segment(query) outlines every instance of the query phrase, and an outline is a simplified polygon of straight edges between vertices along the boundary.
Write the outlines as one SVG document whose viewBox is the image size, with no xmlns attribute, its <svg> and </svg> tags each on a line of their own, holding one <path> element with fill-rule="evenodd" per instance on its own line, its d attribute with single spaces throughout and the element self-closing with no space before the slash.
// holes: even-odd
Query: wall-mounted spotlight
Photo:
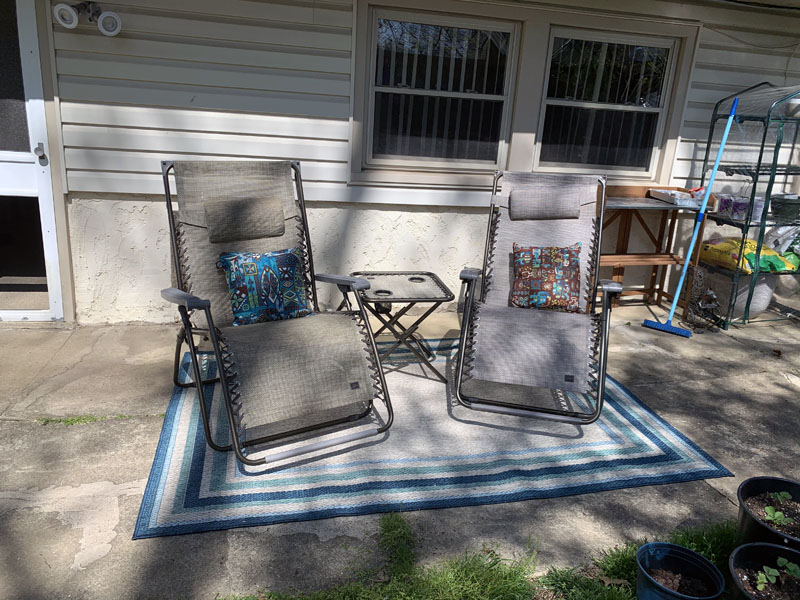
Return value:
<svg viewBox="0 0 800 600">
<path fill-rule="evenodd" d="M 77 27 L 79 14 L 76 8 L 65 3 L 59 3 L 54 6 L 53 11 L 54 18 L 57 23 L 63 27 L 69 29 L 73 29 Z"/>
<path fill-rule="evenodd" d="M 82 2 L 77 4 L 71 5 L 64 3 L 59 3 L 54 6 L 53 11 L 53 15 L 56 22 L 63 27 L 69 29 L 73 29 L 77 27 L 79 19 L 79 15 L 84 12 L 87 14 L 89 22 L 95 22 L 99 30 L 104 36 L 115 36 L 122 30 L 122 24 L 121 19 L 118 14 L 112 11 L 103 11 L 99 5 L 93 2 Z"/>
<path fill-rule="evenodd" d="M 121 19 L 117 13 L 112 11 L 104 11 L 99 14 L 96 20 L 99 31 L 104 35 L 112 37 L 117 35 L 121 31 L 122 27 Z"/>
</svg>

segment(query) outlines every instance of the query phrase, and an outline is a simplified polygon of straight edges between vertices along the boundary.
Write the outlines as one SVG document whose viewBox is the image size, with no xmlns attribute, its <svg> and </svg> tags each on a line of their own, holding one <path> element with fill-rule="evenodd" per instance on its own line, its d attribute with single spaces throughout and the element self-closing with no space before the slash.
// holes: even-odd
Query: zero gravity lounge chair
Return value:
<svg viewBox="0 0 800 600">
<path fill-rule="evenodd" d="M 179 385 L 196 387 L 207 444 L 219 451 L 233 450 L 240 461 L 250 465 L 264 464 L 379 434 L 391 427 L 393 413 L 373 335 L 359 294 L 354 292 L 358 309 L 352 311 L 347 292 L 369 288 L 367 280 L 339 275 L 315 275 L 299 163 L 257 161 L 235 162 L 175 162 L 161 162 L 178 287 L 162 290 L 163 298 L 178 305 L 182 326 L 176 345 L 175 380 Z M 207 384 L 219 380 L 232 443 L 217 443 L 211 433 Z M 319 313 L 315 280 L 335 284 L 348 300 L 346 312 Z M 369 428 L 298 446 L 298 437 L 309 438 L 311 431 L 329 435 L 336 425 L 373 417 Z M 188 344 L 192 363 L 193 381 L 181 384 L 178 373 L 183 342 Z M 210 341 L 219 376 L 203 375 L 209 356 L 197 348 L 202 339 Z M 288 448 L 257 459 L 249 458 L 254 446 L 269 443 L 271 448 L 285 442 Z M 246 310 L 263 300 L 273 302 L 249 323 Z M 174 171 L 178 209 L 174 214 L 168 175 Z M 386 415 L 382 420 L 375 409 L 376 399 L 384 405 Z M 227 260 L 229 278 L 236 274 L 230 293 L 223 262 Z M 257 261 L 268 253 L 271 261 L 264 270 Z M 277 320 L 275 307 L 286 309 Z"/>
<path fill-rule="evenodd" d="M 497 172 L 494 181 L 483 267 L 464 269 L 461 274 L 464 308 L 456 373 L 456 397 L 465 407 L 520 416 L 530 416 L 577 424 L 590 424 L 599 418 L 603 406 L 611 295 L 621 292 L 620 283 L 598 279 L 598 261 L 605 194 L 605 178 L 594 176 L 573 176 L 509 172 Z M 547 276 L 545 267 L 571 268 L 576 260 L 580 272 L 572 277 L 572 295 L 553 289 L 552 276 Z M 542 289 L 550 289 L 554 298 L 570 298 L 569 312 L 536 308 L 554 303 Z M 515 287 L 515 260 L 518 267 L 542 267 L 532 282 L 518 279 Z M 602 309 L 596 312 L 596 294 L 602 293 Z M 502 181 L 502 195 L 497 194 Z"/>
</svg>

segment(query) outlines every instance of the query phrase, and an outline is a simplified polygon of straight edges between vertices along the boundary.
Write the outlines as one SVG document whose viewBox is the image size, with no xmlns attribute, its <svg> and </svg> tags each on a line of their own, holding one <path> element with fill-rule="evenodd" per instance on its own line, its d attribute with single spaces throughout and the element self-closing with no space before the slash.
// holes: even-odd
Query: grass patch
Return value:
<svg viewBox="0 0 800 600">
<path fill-rule="evenodd" d="M 635 592 L 637 575 L 636 552 L 640 546 L 650 540 L 643 539 L 628 542 L 623 545 L 604 551 L 592 561 L 593 565 L 584 569 L 552 569 L 544 576 L 538 579 L 539 592 L 537 598 L 559 600 L 633 600 L 636 596 Z M 664 536 L 658 536 L 652 541 L 666 541 L 686 547 L 704 556 L 717 566 L 723 573 L 727 573 L 727 560 L 736 546 L 736 521 L 725 521 L 704 526 L 681 529 Z M 551 592 L 549 597 L 542 592 Z"/>
<path fill-rule="evenodd" d="M 732 520 L 701 527 L 689 528 L 677 531 L 670 537 L 670 542 L 684 546 L 704 556 L 717 566 L 724 574 L 728 572 L 728 560 L 732 552 L 737 546 L 736 532 L 737 522 Z"/>
<path fill-rule="evenodd" d="M 612 579 L 625 580 L 635 585 L 637 574 L 637 568 L 635 555 L 638 549 L 642 544 L 647 543 L 646 539 L 628 542 L 621 546 L 615 546 L 614 548 L 603 551 L 600 555 L 593 560 L 594 564 L 604 576 Z"/>
<path fill-rule="evenodd" d="M 394 513 L 381 515 L 380 524 L 380 539 L 379 544 L 387 556 L 387 571 L 390 576 L 407 575 L 412 573 L 416 560 L 414 549 L 415 543 L 415 535 L 407 522 L 400 514 Z"/>
<path fill-rule="evenodd" d="M 40 418 L 35 420 L 36 423 L 43 425 L 60 424 L 66 426 L 81 425 L 112 419 L 128 419 L 132 418 L 132 415 L 124 415 L 107 416 L 83 415 L 73 417 L 51 418 Z"/>
<path fill-rule="evenodd" d="M 698 527 L 680 529 L 667 536 L 657 536 L 653 541 L 666 541 L 686 547 L 704 556 L 717 566 L 723 573 L 727 573 L 727 562 L 730 555 L 736 546 L 736 522 L 732 520 Z M 605 577 L 616 579 L 624 579 L 635 585 L 637 573 L 637 567 L 635 558 L 638 547 L 650 540 L 644 539 L 630 542 L 606 551 L 593 561 L 595 565 Z"/>
<path fill-rule="evenodd" d="M 419 570 L 414 591 L 420 595 L 396 596 L 387 596 L 391 598 L 433 598 L 444 600 L 527 599 L 532 597 L 534 586 L 531 578 L 534 568 L 534 557 L 533 552 L 521 560 L 505 560 L 493 550 L 485 549 L 481 552 L 470 554 L 447 562 L 442 566 Z"/>
<path fill-rule="evenodd" d="M 92 415 L 80 415 L 82 416 L 59 418 L 44 418 L 36 419 L 36 422 L 41 425 L 59 424 L 67 426 L 87 424 L 103 420 L 105 418 Z"/>
<path fill-rule="evenodd" d="M 594 574 L 590 576 L 577 569 L 557 569 L 553 568 L 545 575 L 537 580 L 537 597 L 546 598 L 550 598 L 562 600 L 635 600 L 635 584 L 618 582 L 613 584 L 615 580 Z"/>
<path fill-rule="evenodd" d="M 488 549 L 468 554 L 433 567 L 424 567 L 415 564 L 415 536 L 412 529 L 401 515 L 392 513 L 381 516 L 379 545 L 384 552 L 387 560 L 383 581 L 349 583 L 328 590 L 298 595 L 265 592 L 258 595 L 231 598 L 231 600 L 426 600 L 530 600 L 533 596 L 535 587 L 531 577 L 533 570 L 533 553 L 521 560 L 509 560 L 501 558 L 494 550 Z"/>
<path fill-rule="evenodd" d="M 267 592 L 252 596 L 236 596 L 230 600 L 504 600 L 635 600 L 637 571 L 635 556 L 639 546 L 649 540 L 635 540 L 605 551 L 584 567 L 565 569 L 554 568 L 538 579 L 533 579 L 535 553 L 530 552 L 520 560 L 505 560 L 493 550 L 485 548 L 432 567 L 424 567 L 416 564 L 414 531 L 400 514 L 388 514 L 381 517 L 379 545 L 386 557 L 386 567 L 370 581 L 350 583 L 314 593 L 296 595 Z M 703 555 L 727 573 L 726 561 L 736 545 L 736 521 L 727 521 L 706 526 L 682 529 L 665 536 L 656 536 L 655 541 L 667 541 L 687 547 Z"/>
</svg>

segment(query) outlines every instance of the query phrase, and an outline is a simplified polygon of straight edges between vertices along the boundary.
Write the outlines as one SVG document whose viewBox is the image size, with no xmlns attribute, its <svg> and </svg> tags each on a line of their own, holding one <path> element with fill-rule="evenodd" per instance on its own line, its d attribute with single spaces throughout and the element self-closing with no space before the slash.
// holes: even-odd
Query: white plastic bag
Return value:
<svg viewBox="0 0 800 600">
<path fill-rule="evenodd" d="M 782 255 L 786 252 L 793 242 L 800 234 L 800 226 L 778 226 L 772 228 L 765 234 L 764 241 L 764 245 L 774 250 L 779 254 Z"/>
</svg>

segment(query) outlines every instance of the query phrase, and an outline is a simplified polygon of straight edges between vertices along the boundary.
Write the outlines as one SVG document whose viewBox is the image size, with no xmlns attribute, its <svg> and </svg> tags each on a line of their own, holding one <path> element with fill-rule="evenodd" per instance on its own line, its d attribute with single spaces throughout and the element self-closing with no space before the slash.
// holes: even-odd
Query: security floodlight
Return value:
<svg viewBox="0 0 800 600">
<path fill-rule="evenodd" d="M 103 35 L 111 37 L 115 36 L 120 33 L 122 26 L 122 22 L 120 17 L 116 12 L 110 11 L 103 11 L 101 7 L 97 3 L 91 2 L 82 2 L 72 5 L 61 3 L 56 4 L 53 9 L 54 20 L 60 25 L 68 29 L 75 29 L 79 23 L 79 14 L 86 12 L 89 23 L 96 23 L 99 30 Z"/>
<path fill-rule="evenodd" d="M 53 15 L 56 22 L 63 27 L 67 29 L 73 29 L 77 27 L 78 23 L 78 11 L 73 7 L 65 3 L 57 3 L 53 9 Z"/>
<path fill-rule="evenodd" d="M 99 30 L 103 35 L 111 37 L 115 36 L 122 30 L 122 24 L 120 16 L 116 12 L 110 11 L 103 11 L 97 18 L 97 25 Z"/>
</svg>

